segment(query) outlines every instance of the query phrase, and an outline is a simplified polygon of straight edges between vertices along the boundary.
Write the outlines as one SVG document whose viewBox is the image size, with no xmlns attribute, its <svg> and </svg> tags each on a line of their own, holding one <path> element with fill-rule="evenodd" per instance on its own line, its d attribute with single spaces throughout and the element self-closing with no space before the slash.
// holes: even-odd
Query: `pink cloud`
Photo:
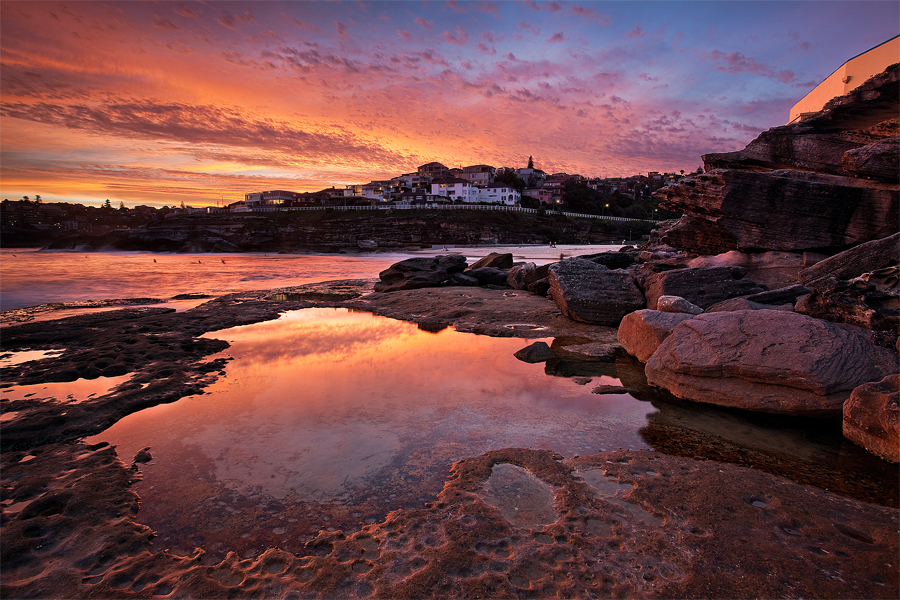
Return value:
<svg viewBox="0 0 900 600">
<path fill-rule="evenodd" d="M 176 4 L 172 9 L 174 13 L 178 15 L 186 18 L 190 18 L 195 20 L 199 18 L 202 12 L 199 8 L 189 7 L 183 4 Z"/>
<path fill-rule="evenodd" d="M 155 28 L 163 30 L 180 31 L 181 28 L 172 23 L 170 20 L 166 19 L 159 17 L 161 18 L 154 19 L 153 24 Z"/>
<path fill-rule="evenodd" d="M 407 42 L 411 41 L 412 37 L 409 31 L 397 29 L 396 32 L 400 38 Z"/>
<path fill-rule="evenodd" d="M 715 50 L 708 53 L 709 58 L 716 63 L 721 63 L 715 69 L 731 74 L 736 74 L 744 72 L 749 72 L 764 77 L 774 79 L 783 83 L 789 83 L 795 80 L 795 74 L 790 70 L 782 70 L 778 71 L 773 67 L 764 63 L 760 63 L 751 57 L 746 57 L 738 52 L 733 52 L 728 54 Z"/>
<path fill-rule="evenodd" d="M 433 21 L 428 21 L 421 17 L 417 17 L 415 20 L 416 23 L 422 27 L 426 29 L 431 29 L 433 26 Z"/>
<path fill-rule="evenodd" d="M 228 29 L 236 30 L 238 24 L 251 24 L 256 22 L 256 18 L 250 13 L 246 11 L 242 14 L 232 14 L 224 10 L 222 15 L 215 20 Z"/>
<path fill-rule="evenodd" d="M 611 17 L 605 14 L 599 13 L 593 8 L 587 8 L 575 5 L 570 8 L 569 12 L 589 20 L 594 21 L 603 26 L 608 25 L 611 21 Z"/>
<path fill-rule="evenodd" d="M 561 32 L 556 32 L 549 38 L 545 41 L 552 43 L 555 43 L 565 41 L 566 39 L 565 35 Z"/>
<path fill-rule="evenodd" d="M 483 43 L 478 43 L 476 47 L 479 52 L 490 55 L 496 55 L 496 50 L 493 46 L 489 47 Z"/>
<path fill-rule="evenodd" d="M 557 2 L 553 2 L 538 4 L 532 0 L 528 0 L 523 4 L 535 10 L 541 11 L 541 10 L 550 12 L 555 13 L 564 10 L 563 6 Z"/>
<path fill-rule="evenodd" d="M 461 46 L 466 44 L 469 38 L 467 34 L 464 32 L 460 26 L 457 26 L 456 31 L 456 36 L 446 31 L 442 34 L 442 38 L 446 41 L 450 43 L 456 44 Z"/>
<path fill-rule="evenodd" d="M 334 21 L 335 26 L 338 36 L 345 39 L 350 37 L 349 32 L 348 34 L 346 25 L 338 21 Z"/>
<path fill-rule="evenodd" d="M 632 30 L 627 33 L 627 37 L 632 38 L 637 38 L 646 36 L 648 34 L 641 28 L 640 24 L 636 24 Z"/>
<path fill-rule="evenodd" d="M 517 25 L 519 29 L 524 30 L 528 30 L 534 35 L 539 35 L 541 30 L 537 27 L 520 21 Z"/>
<path fill-rule="evenodd" d="M 294 17 L 290 17 L 292 22 L 299 28 L 304 30 L 318 32 L 322 32 L 318 27 L 302 22 Z"/>
</svg>

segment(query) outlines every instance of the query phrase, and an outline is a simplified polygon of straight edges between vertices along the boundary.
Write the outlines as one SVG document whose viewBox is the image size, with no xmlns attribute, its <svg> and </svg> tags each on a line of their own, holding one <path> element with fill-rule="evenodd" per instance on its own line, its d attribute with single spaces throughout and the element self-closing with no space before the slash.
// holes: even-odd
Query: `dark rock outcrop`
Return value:
<svg viewBox="0 0 900 600">
<path fill-rule="evenodd" d="M 844 153 L 841 163 L 844 169 L 860 177 L 867 177 L 888 180 L 896 180 L 900 171 L 900 138 L 895 137 L 878 141 L 868 145 L 850 150 Z"/>
<path fill-rule="evenodd" d="M 555 354 L 551 351 L 550 347 L 546 342 L 538 341 L 514 353 L 515 358 L 527 363 L 540 363 L 555 358 Z"/>
<path fill-rule="evenodd" d="M 375 292 L 388 292 L 438 286 L 448 281 L 453 274 L 462 272 L 466 266 L 466 260 L 464 256 L 456 254 L 450 254 L 427 258 L 413 258 L 404 260 L 394 264 L 379 274 L 380 281 L 375 286 Z"/>
<path fill-rule="evenodd" d="M 843 433 L 846 438 L 888 461 L 896 463 L 900 462 L 900 375 L 894 373 L 877 382 L 866 383 L 854 389 L 850 397 L 843 405 Z"/>
<path fill-rule="evenodd" d="M 630 274 L 624 271 L 612 270 L 592 262 L 576 258 L 571 258 L 552 264 L 549 269 L 550 296 L 565 315 L 577 321 L 602 325 L 617 325 L 625 315 L 644 306 L 644 298 Z"/>
<path fill-rule="evenodd" d="M 837 324 L 795 313 L 771 310 L 706 313 L 679 324 L 660 345 L 647 363 L 645 371 L 650 384 L 663 388 L 684 399 L 763 412 L 813 416 L 837 416 L 854 388 L 865 382 L 880 380 L 896 368 L 896 355 L 893 351 L 875 346 L 870 333 L 860 328 Z"/>
<path fill-rule="evenodd" d="M 709 307 L 704 311 L 707 313 L 746 310 L 760 310 L 764 309 L 793 311 L 793 304 L 787 303 L 779 305 L 765 304 L 752 301 L 744 297 L 739 298 L 733 298 L 719 302 Z"/>
<path fill-rule="evenodd" d="M 704 309 L 716 303 L 730 298 L 764 292 L 766 288 L 745 277 L 746 271 L 743 267 L 701 267 L 697 268 L 677 269 L 649 275 L 642 283 L 647 306 L 655 309 L 660 296 L 679 296 Z"/>
</svg>

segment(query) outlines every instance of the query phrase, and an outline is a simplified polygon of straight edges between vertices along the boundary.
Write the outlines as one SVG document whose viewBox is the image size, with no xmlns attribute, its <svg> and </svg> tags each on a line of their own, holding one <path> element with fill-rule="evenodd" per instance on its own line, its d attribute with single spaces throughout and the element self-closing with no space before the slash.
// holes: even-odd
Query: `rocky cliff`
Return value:
<svg viewBox="0 0 900 600">
<path fill-rule="evenodd" d="M 880 239 L 897 232 L 900 221 L 898 206 L 900 171 L 900 122 L 900 69 L 895 65 L 850 93 L 829 102 L 819 116 L 765 132 L 741 151 L 703 155 L 706 173 L 684 179 L 655 193 L 663 208 L 681 212 L 684 216 L 660 229 L 658 236 L 660 242 L 686 251 L 707 254 L 738 250 L 821 251 L 832 253 L 871 240 Z"/>
</svg>

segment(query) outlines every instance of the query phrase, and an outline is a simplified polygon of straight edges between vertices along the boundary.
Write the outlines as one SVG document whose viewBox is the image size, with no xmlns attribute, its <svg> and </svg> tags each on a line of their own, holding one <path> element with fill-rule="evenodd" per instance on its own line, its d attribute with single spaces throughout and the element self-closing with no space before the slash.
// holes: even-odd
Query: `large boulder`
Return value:
<svg viewBox="0 0 900 600">
<path fill-rule="evenodd" d="M 503 270 L 507 270 L 513 267 L 513 255 L 510 253 L 498 253 L 492 252 L 474 263 L 465 270 L 468 271 L 476 269 L 489 267 Z"/>
<path fill-rule="evenodd" d="M 875 346 L 870 333 L 860 328 L 817 319 L 796 313 L 772 310 L 705 313 L 679 324 L 661 344 L 647 362 L 646 373 L 649 383 L 667 390 L 681 398 L 718 405 L 770 413 L 816 416 L 837 416 L 853 389 L 862 383 L 879 380 L 896 369 L 896 355 L 893 351 Z"/>
<path fill-rule="evenodd" d="M 376 292 L 385 292 L 414 289 L 438 286 L 450 280 L 451 276 L 456 273 L 460 273 L 466 268 L 466 260 L 464 256 L 455 254 L 437 256 L 432 258 L 411 258 L 396 263 L 379 273 L 380 281 L 376 283 L 374 288 Z"/>
<path fill-rule="evenodd" d="M 846 438 L 887 460 L 895 463 L 900 462 L 900 375 L 894 373 L 877 382 L 866 383 L 854 389 L 850 397 L 843 405 L 843 433 Z"/>
<path fill-rule="evenodd" d="M 644 298 L 630 273 L 618 270 L 612 270 L 589 261 L 577 258 L 571 258 L 552 264 L 549 269 L 549 294 L 565 316 L 574 320 L 594 324 L 613 326 L 618 324 L 625 315 L 644 306 Z"/>
<path fill-rule="evenodd" d="M 680 312 L 666 312 L 648 309 L 643 309 L 628 314 L 622 319 L 617 332 L 617 340 L 627 352 L 642 362 L 647 362 L 662 342 L 670 335 L 677 325 L 694 317 L 693 314 Z"/>
<path fill-rule="evenodd" d="M 900 172 L 900 138 L 894 137 L 877 141 L 862 147 L 849 150 L 842 157 L 842 167 L 858 176 L 876 178 L 896 181 Z"/>
<path fill-rule="evenodd" d="M 746 271 L 743 267 L 728 267 L 722 266 L 679 269 L 652 274 L 644 280 L 643 286 L 648 308 L 656 308 L 658 299 L 663 296 L 679 296 L 704 309 L 716 303 L 730 298 L 758 293 L 766 290 L 767 288 L 745 277 Z"/>
</svg>

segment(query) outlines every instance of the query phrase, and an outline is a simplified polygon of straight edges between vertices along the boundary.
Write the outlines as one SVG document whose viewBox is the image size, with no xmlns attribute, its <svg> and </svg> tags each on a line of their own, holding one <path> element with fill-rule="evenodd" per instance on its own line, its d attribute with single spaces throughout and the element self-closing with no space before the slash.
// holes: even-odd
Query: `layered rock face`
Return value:
<svg viewBox="0 0 900 600">
<path fill-rule="evenodd" d="M 735 249 L 797 251 L 820 249 L 835 250 L 894 234 L 900 221 L 898 171 L 900 141 L 898 127 L 900 69 L 893 68 L 875 77 L 850 94 L 831 101 L 820 116 L 765 132 L 741 151 L 703 156 L 706 174 L 688 177 L 655 193 L 665 209 L 683 212 L 683 217 L 660 232 L 659 241 L 673 247 L 703 254 L 713 254 Z"/>
<path fill-rule="evenodd" d="M 867 382 L 880 380 L 896 368 L 896 353 L 873 345 L 870 333 L 860 328 L 828 322 L 791 312 L 763 310 L 705 313 L 678 324 L 647 361 L 646 374 L 649 383 L 668 390 L 678 397 L 714 404 L 771 413 L 814 416 L 837 416 L 855 387 Z"/>
</svg>

